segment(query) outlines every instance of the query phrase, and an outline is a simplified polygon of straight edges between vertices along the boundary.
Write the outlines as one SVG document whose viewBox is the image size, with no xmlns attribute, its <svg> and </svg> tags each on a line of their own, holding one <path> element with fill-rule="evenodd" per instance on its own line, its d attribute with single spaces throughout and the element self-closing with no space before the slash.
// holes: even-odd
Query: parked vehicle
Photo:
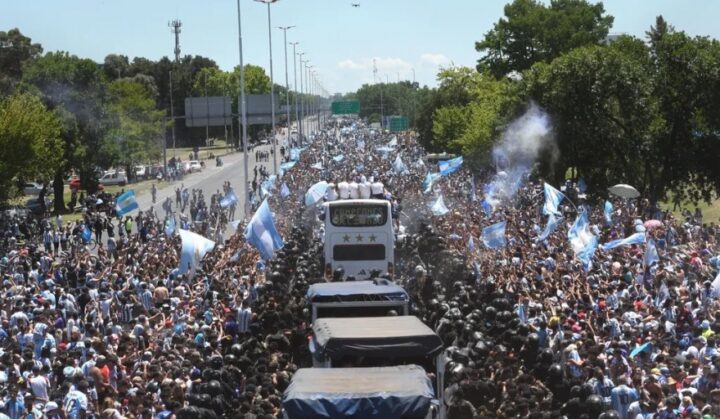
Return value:
<svg viewBox="0 0 720 419">
<path fill-rule="evenodd" d="M 198 172 L 202 171 L 202 166 L 200 162 L 196 160 L 192 160 L 188 162 L 188 171 L 191 172 Z"/>
<path fill-rule="evenodd" d="M 143 165 L 137 165 L 139 166 L 135 166 L 134 171 L 135 169 L 135 177 L 138 179 L 146 179 L 148 175 L 148 167 Z"/>
<path fill-rule="evenodd" d="M 46 198 L 44 207 L 42 201 L 38 198 L 34 198 L 27 201 L 25 205 L 25 209 L 27 209 L 31 214 L 39 216 L 44 215 L 47 210 L 52 207 L 52 201 Z"/>
<path fill-rule="evenodd" d="M 39 195 L 39 194 L 43 188 L 43 185 L 39 183 L 35 182 L 27 182 L 23 184 L 22 189 L 24 194 L 29 195 Z"/>
<path fill-rule="evenodd" d="M 118 185 L 123 186 L 127 184 L 127 177 L 124 172 L 117 172 L 113 173 L 107 173 L 101 178 L 98 180 L 104 185 Z"/>
</svg>

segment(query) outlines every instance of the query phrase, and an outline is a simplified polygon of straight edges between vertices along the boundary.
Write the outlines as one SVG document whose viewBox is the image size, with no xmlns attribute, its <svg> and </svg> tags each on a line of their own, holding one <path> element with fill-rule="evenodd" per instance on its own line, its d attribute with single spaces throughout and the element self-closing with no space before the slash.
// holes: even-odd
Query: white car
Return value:
<svg viewBox="0 0 720 419">
<path fill-rule="evenodd" d="M 125 172 L 115 172 L 113 173 L 107 173 L 100 178 L 99 182 L 106 186 L 113 185 L 118 185 L 122 186 L 126 185 L 128 181 Z"/>
<path fill-rule="evenodd" d="M 147 178 L 146 177 L 148 173 L 147 167 L 143 165 L 137 165 L 139 166 L 135 166 L 134 171 L 135 169 L 135 174 L 136 178 L 141 179 Z"/>
<path fill-rule="evenodd" d="M 192 160 L 188 162 L 188 171 L 191 172 L 199 172 L 202 170 L 202 166 L 200 162 L 196 160 Z"/>
<path fill-rule="evenodd" d="M 23 189 L 23 193 L 27 195 L 39 195 L 43 187 L 43 185 L 39 183 L 35 182 L 26 182 L 25 184 L 24 182 L 22 189 Z"/>
</svg>

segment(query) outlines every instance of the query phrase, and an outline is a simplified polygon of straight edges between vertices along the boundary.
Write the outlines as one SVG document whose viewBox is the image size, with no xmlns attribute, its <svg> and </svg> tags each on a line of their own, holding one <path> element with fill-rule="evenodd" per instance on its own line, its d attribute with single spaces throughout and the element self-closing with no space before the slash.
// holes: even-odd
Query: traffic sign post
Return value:
<svg viewBox="0 0 720 419">
<path fill-rule="evenodd" d="M 388 128 L 390 132 L 399 132 L 407 130 L 409 126 L 408 118 L 403 116 L 393 116 L 389 118 Z"/>
<path fill-rule="evenodd" d="M 332 114 L 338 115 L 345 114 L 359 114 L 360 106 L 358 101 L 334 101 L 331 106 Z"/>
</svg>

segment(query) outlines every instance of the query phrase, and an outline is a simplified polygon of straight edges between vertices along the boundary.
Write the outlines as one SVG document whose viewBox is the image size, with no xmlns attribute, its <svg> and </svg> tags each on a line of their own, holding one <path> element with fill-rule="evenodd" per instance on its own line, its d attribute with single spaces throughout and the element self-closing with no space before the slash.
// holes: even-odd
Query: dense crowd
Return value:
<svg viewBox="0 0 720 419">
<path fill-rule="evenodd" d="M 50 417 L 157 418 L 280 417 L 282 395 L 297 368 L 311 366 L 307 345 L 309 314 L 303 297 L 310 284 L 324 279 L 316 210 L 304 206 L 304 192 L 320 179 L 332 183 L 329 200 L 344 193 L 346 184 L 368 185 L 370 193 L 392 201 L 399 234 L 396 280 L 412 293 L 412 312 L 438 332 L 448 348 L 447 387 L 448 418 L 510 417 L 627 418 L 719 417 L 720 411 L 720 355 L 716 348 L 720 317 L 713 279 L 717 276 L 716 225 L 695 212 L 679 220 L 641 200 L 613 200 L 614 211 L 608 224 L 598 197 L 590 190 L 586 199 L 568 182 L 561 208 L 564 219 L 547 240 L 537 241 L 538 227 L 544 225 L 542 181 L 528 172 L 516 194 L 503 200 L 490 215 L 481 207 L 482 193 L 472 186 L 470 169 L 464 168 L 424 188 L 423 179 L 433 165 L 423 160 L 424 153 L 410 135 L 388 136 L 346 124 L 323 131 L 302 151 L 297 162 L 271 183 L 265 169 L 255 172 L 252 189 L 260 197 L 267 196 L 285 245 L 272 261 L 263 261 L 242 235 L 243 223 L 225 241 L 220 233 L 235 217 L 218 204 L 231 188 L 208 193 L 180 188 L 160 217 L 152 210 L 114 222 L 89 210 L 83 223 L 64 224 L 60 218 L 46 219 L 38 230 L 62 233 L 32 249 L 17 222 L 2 224 L 7 251 L 1 263 L 2 283 L 0 342 L 0 412 L 12 419 Z M 580 210 L 587 212 L 601 243 L 631 235 L 643 221 L 657 219 L 660 223 L 645 233 L 656 241 L 660 260 L 651 266 L 644 264 L 645 244 L 597 251 L 588 270 L 576 259 L 566 233 Z M 177 214 L 177 227 L 194 230 L 218 242 L 193 275 L 179 273 L 180 237 L 167 229 Z M 501 220 L 507 221 L 507 246 L 498 250 L 481 247 L 482 228 Z M 84 226 L 114 238 L 94 251 L 82 245 Z M 451 212 L 434 216 L 429 206 L 441 196 Z M 382 183 L 383 194 L 373 193 L 372 184 Z M 492 179 L 477 175 L 478 184 Z M 281 185 L 291 193 L 282 198 Z"/>
</svg>

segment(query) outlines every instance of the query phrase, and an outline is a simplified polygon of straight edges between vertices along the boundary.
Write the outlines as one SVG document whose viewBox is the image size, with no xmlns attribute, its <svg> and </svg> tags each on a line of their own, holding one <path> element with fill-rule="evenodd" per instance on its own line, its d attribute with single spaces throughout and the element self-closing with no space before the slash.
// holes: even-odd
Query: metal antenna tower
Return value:
<svg viewBox="0 0 720 419">
<path fill-rule="evenodd" d="M 167 23 L 169 28 L 171 28 L 171 32 L 175 34 L 175 46 L 174 51 L 175 57 L 175 61 L 178 62 L 180 57 L 180 49 L 179 36 L 181 32 L 182 23 L 179 19 L 175 19 Z"/>
<path fill-rule="evenodd" d="M 377 59 L 373 58 L 373 79 L 376 84 L 377 82 L 377 71 L 376 60 Z"/>
</svg>

